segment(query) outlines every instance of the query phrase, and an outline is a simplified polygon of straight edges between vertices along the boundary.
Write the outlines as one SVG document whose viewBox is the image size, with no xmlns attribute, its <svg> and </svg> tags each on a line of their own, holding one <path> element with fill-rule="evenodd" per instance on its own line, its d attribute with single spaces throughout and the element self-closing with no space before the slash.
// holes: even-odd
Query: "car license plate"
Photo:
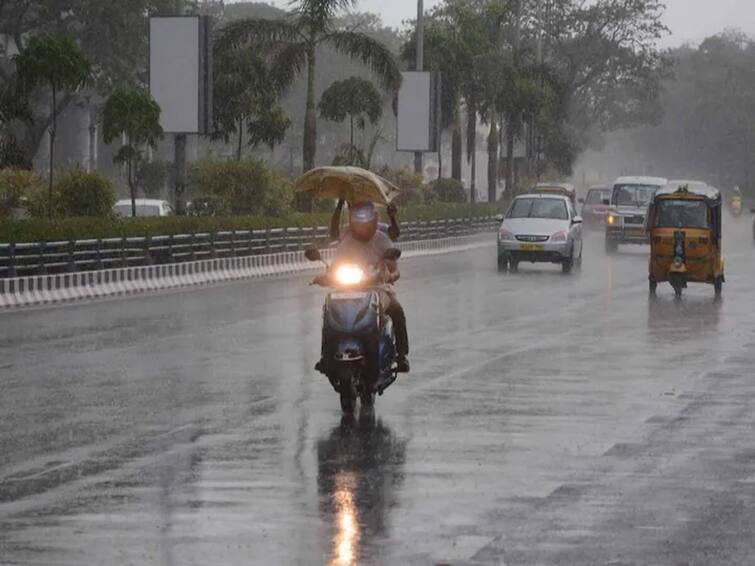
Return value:
<svg viewBox="0 0 755 566">
<path fill-rule="evenodd" d="M 521 244 L 521 250 L 524 251 L 542 251 L 544 250 L 544 246 L 540 244 Z"/>
<path fill-rule="evenodd" d="M 368 294 L 363 292 L 336 292 L 331 294 L 331 299 L 342 300 L 361 300 Z"/>
</svg>

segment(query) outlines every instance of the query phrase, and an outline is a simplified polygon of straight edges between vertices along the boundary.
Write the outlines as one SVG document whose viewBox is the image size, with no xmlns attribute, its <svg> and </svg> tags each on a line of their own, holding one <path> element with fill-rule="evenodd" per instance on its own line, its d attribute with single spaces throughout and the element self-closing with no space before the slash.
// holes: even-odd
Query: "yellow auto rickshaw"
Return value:
<svg viewBox="0 0 755 566">
<path fill-rule="evenodd" d="M 659 282 L 669 282 L 674 289 L 676 296 L 680 297 L 689 282 L 707 283 L 714 285 L 716 296 L 720 296 L 725 279 L 721 245 L 722 235 L 722 201 L 720 192 L 712 187 L 684 185 L 680 187 L 671 185 L 658 190 L 649 208 L 647 220 L 647 228 L 651 245 L 651 254 L 649 264 L 649 286 L 651 294 L 655 293 Z"/>
</svg>

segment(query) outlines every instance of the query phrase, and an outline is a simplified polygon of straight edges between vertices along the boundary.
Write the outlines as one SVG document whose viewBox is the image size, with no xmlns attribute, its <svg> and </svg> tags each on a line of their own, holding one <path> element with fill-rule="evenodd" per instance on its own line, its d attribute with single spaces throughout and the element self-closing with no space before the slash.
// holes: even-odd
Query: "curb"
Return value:
<svg viewBox="0 0 755 566">
<path fill-rule="evenodd" d="M 144 294 L 170 289 L 188 288 L 248 279 L 263 279 L 319 270 L 321 267 L 306 260 L 303 251 L 253 256 L 236 257 L 169 264 L 111 269 L 64 274 L 46 275 L 0 279 L 0 311 L 27 307 L 89 301 L 101 298 Z M 495 244 L 488 233 L 476 235 L 398 243 L 404 258 L 438 255 L 485 247 Z M 332 258 L 333 250 L 325 250 L 323 255 L 327 260 Z"/>
</svg>

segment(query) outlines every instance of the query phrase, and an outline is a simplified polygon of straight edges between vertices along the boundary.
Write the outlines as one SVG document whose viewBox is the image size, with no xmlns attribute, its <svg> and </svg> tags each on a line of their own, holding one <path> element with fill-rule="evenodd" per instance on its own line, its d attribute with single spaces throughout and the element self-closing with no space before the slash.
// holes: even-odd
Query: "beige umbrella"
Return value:
<svg viewBox="0 0 755 566">
<path fill-rule="evenodd" d="M 324 198 L 343 199 L 350 203 L 369 201 L 374 203 L 387 205 L 400 194 L 400 189 L 385 179 L 369 171 L 356 167 L 321 167 L 309 171 L 298 179 L 295 184 L 296 191 L 309 193 L 313 198 Z"/>
</svg>

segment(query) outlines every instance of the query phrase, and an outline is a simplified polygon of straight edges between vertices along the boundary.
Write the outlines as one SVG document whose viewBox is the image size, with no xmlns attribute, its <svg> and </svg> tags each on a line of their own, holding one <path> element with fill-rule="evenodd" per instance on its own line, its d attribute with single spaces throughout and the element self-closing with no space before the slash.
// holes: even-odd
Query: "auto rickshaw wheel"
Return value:
<svg viewBox="0 0 755 566">
<path fill-rule="evenodd" d="M 718 297 L 722 296 L 723 281 L 720 277 L 714 283 L 715 296 Z"/>
<path fill-rule="evenodd" d="M 650 279 L 649 282 L 649 290 L 650 294 L 655 295 L 656 293 L 658 284 L 656 280 Z"/>
</svg>

